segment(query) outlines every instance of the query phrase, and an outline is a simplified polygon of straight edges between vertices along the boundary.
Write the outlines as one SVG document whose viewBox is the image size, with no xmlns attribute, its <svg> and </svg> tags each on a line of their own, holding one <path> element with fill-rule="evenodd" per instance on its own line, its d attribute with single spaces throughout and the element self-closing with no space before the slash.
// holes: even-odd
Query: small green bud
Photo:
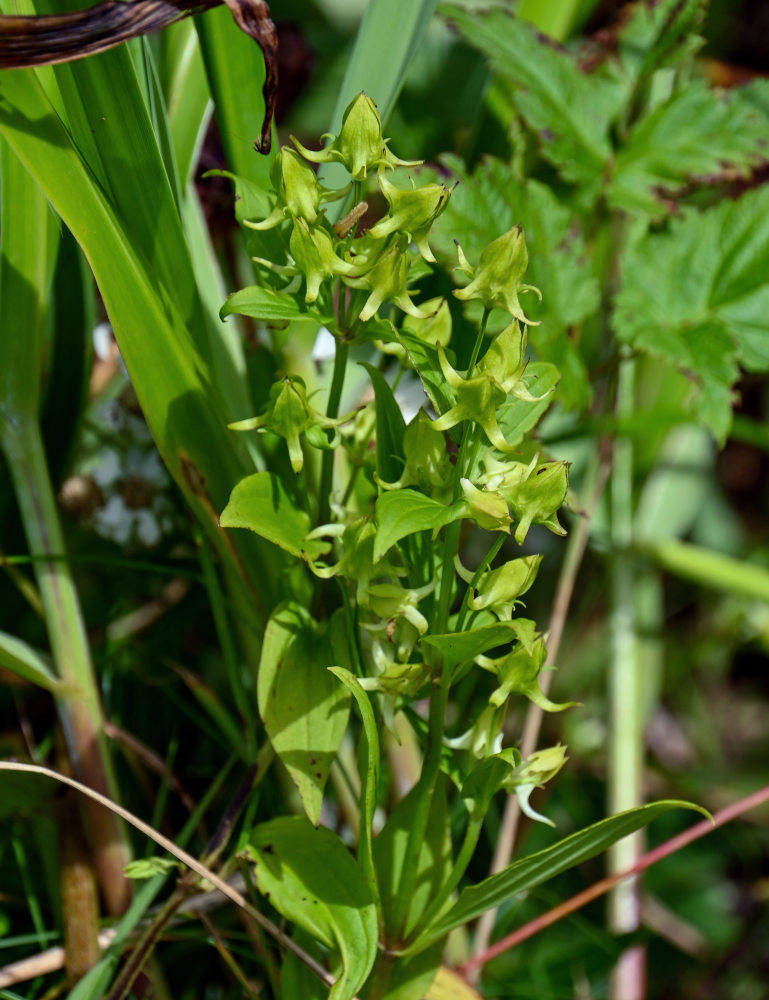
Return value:
<svg viewBox="0 0 769 1000">
<path fill-rule="evenodd" d="M 495 240 L 483 250 L 477 268 L 472 267 L 458 245 L 459 269 L 472 279 L 465 288 L 453 291 L 456 297 L 464 301 L 475 299 L 480 300 L 486 309 L 499 308 L 504 309 L 520 322 L 536 326 L 524 314 L 519 302 L 519 294 L 533 290 L 541 300 L 541 294 L 535 286 L 523 284 L 521 280 L 528 267 L 528 256 L 523 231 L 518 225 Z"/>
<path fill-rule="evenodd" d="M 272 212 L 261 222 L 244 221 L 245 226 L 257 230 L 265 230 L 275 227 L 287 217 L 301 217 L 311 224 L 315 223 L 324 192 L 312 168 L 291 148 L 283 146 L 271 167 L 271 180 L 277 196 L 277 202 Z"/>
</svg>

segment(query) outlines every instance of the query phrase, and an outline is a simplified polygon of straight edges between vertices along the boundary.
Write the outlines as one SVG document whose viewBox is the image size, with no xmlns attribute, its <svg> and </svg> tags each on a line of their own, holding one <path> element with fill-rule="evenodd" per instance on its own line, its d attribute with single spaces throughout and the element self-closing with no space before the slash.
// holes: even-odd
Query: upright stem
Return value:
<svg viewBox="0 0 769 1000">
<path fill-rule="evenodd" d="M 618 437 L 614 446 L 614 469 L 610 492 L 612 557 L 611 582 L 609 697 L 610 712 L 608 808 L 611 814 L 641 805 L 643 754 L 642 711 L 643 695 L 636 642 L 636 591 L 635 570 L 630 550 L 633 533 L 633 445 L 628 438 Z M 620 956 L 612 977 L 611 1000 L 641 1000 L 645 994 L 644 951 L 639 947 L 632 947 Z M 634 877 L 617 886 L 610 892 L 608 917 L 610 930 L 619 934 L 635 931 L 640 926 L 640 895 L 638 878 Z M 609 871 L 614 872 L 632 867 L 643 851 L 643 836 L 640 831 L 616 843 L 609 851 Z M 634 384 L 634 361 L 626 357 L 620 364 L 617 394 L 617 417 L 619 421 L 633 410 Z"/>
<path fill-rule="evenodd" d="M 117 784 L 111 765 L 108 745 L 103 732 L 100 699 L 76 589 L 68 563 L 60 558 L 35 559 L 34 565 L 54 662 L 60 679 L 72 687 L 73 693 L 57 697 L 57 705 L 73 770 L 82 781 L 101 793 L 117 799 Z M 39 428 L 34 418 L 21 417 L 7 422 L 2 435 L 2 446 L 7 458 L 30 551 L 33 556 L 61 557 L 65 547 Z M 91 802 L 86 808 L 87 827 L 102 890 L 111 913 L 123 913 L 130 899 L 130 886 L 122 874 L 129 857 L 127 843 L 114 815 Z"/>
<path fill-rule="evenodd" d="M 341 397 L 344 382 L 349 351 L 349 344 L 343 340 L 337 338 L 332 379 L 326 413 L 327 417 L 334 419 L 338 416 Z M 324 524 L 329 520 L 330 506 L 330 497 L 333 481 L 333 474 L 334 452 L 330 450 L 325 450 L 322 457 L 318 515 L 318 524 Z"/>
</svg>

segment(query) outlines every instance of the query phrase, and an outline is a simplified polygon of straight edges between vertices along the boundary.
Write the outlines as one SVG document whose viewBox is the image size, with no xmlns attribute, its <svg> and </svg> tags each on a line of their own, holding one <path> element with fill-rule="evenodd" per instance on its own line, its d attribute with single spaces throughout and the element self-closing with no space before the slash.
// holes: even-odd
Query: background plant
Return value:
<svg viewBox="0 0 769 1000">
<path fill-rule="evenodd" d="M 478 264 L 485 245 L 520 221 L 532 257 L 526 278 L 544 292 L 541 307 L 532 293 L 523 299 L 525 315 L 542 323 L 528 331 L 537 362 L 516 382 L 515 352 L 503 352 L 511 368 L 495 380 L 505 396 L 516 384 L 533 397 L 546 390 L 554 379 L 553 365 L 561 374 L 556 403 L 539 430 L 539 443 L 521 444 L 523 464 L 546 449 L 551 459 L 572 461 L 570 507 L 590 511 L 611 466 L 607 512 L 601 506 L 589 522 L 579 517 L 571 524 L 564 575 L 573 579 L 580 546 L 590 533 L 594 554 L 586 562 L 586 586 L 574 609 L 575 635 L 587 637 L 568 648 L 568 680 L 554 692 L 556 701 L 579 698 L 588 708 L 560 715 L 573 758 L 558 783 L 552 807 L 562 833 L 598 818 L 583 772 L 578 786 L 570 778 L 599 760 L 594 744 L 601 684 L 590 665 L 605 661 L 590 643 L 599 633 L 580 622 L 598 623 L 596 612 L 584 618 L 590 604 L 603 608 L 601 590 L 591 590 L 604 551 L 614 554 L 607 564 L 614 594 L 609 619 L 613 635 L 616 705 L 608 714 L 616 720 L 617 740 L 607 756 L 613 764 L 616 808 L 619 791 L 629 789 L 635 797 L 642 732 L 638 713 L 619 714 L 642 701 L 654 719 L 660 720 L 652 688 L 642 698 L 628 696 L 628 687 L 649 677 L 649 664 L 659 663 L 662 604 L 657 565 L 729 589 L 726 623 L 717 642 L 713 630 L 702 631 L 707 658 L 714 664 L 727 662 L 723 654 L 746 636 L 760 636 L 760 606 L 746 602 L 766 600 L 764 576 L 754 556 L 746 563 L 714 558 L 713 548 L 725 549 L 725 555 L 740 558 L 744 546 L 729 506 L 719 503 L 707 433 L 697 429 L 698 420 L 723 440 L 730 431 L 730 389 L 742 368 L 762 369 L 761 186 L 729 202 L 720 202 L 733 186 L 761 180 L 763 93 L 759 84 L 735 90 L 726 97 L 689 80 L 693 25 L 700 7 L 639 6 L 616 36 L 605 36 L 576 58 L 530 38 L 526 26 L 499 12 L 465 18 L 460 8 L 446 11 L 468 39 L 497 61 L 498 70 L 490 78 L 482 60 L 447 36 L 432 37 L 430 51 L 441 53 L 432 66 L 448 82 L 459 65 L 474 67 L 469 96 L 484 94 L 485 115 L 461 147 L 467 162 L 447 161 L 447 168 L 462 179 L 447 204 L 439 192 L 453 184 L 447 175 L 407 170 L 418 184 L 441 199 L 441 211 L 428 242 L 445 271 L 424 272 L 420 302 L 451 296 L 456 259 L 452 241 L 457 238 L 471 264 Z M 398 574 L 426 564 L 427 541 L 402 535 L 402 553 L 389 555 L 391 574 L 359 591 L 359 577 L 343 553 L 360 553 L 354 524 L 338 537 L 336 561 L 326 561 L 330 535 L 317 533 L 311 559 L 323 582 L 246 531 L 223 533 L 216 528 L 231 488 L 245 474 L 277 477 L 292 513 L 299 518 L 294 547 L 306 546 L 301 528 L 341 522 L 337 511 L 326 509 L 329 493 L 320 483 L 340 484 L 339 492 L 356 511 L 373 502 L 379 484 L 399 483 L 400 491 L 383 490 L 378 504 L 415 503 L 410 493 L 429 498 L 417 516 L 440 519 L 453 507 L 501 525 L 502 506 L 488 508 L 497 484 L 478 497 L 472 490 L 440 492 L 439 482 L 446 482 L 446 455 L 434 450 L 438 475 L 409 483 L 410 467 L 403 437 L 403 462 L 391 440 L 404 433 L 369 340 L 389 341 L 395 355 L 390 365 L 395 372 L 404 353 L 383 316 L 399 317 L 385 306 L 374 320 L 373 287 L 354 287 L 370 279 L 344 250 L 343 242 L 356 240 L 354 228 L 339 238 L 328 222 L 320 224 L 350 282 L 350 301 L 326 293 L 325 312 L 320 284 L 315 301 L 306 302 L 308 281 L 294 297 L 280 296 L 281 308 L 295 307 L 295 316 L 272 315 L 269 320 L 295 320 L 286 332 L 274 330 L 250 347 L 230 321 L 223 329 L 214 318 L 224 296 L 212 255 L 201 254 L 206 245 L 196 194 L 188 179 L 207 92 L 190 25 L 180 25 L 155 49 L 143 43 L 96 60 L 37 74 L 4 74 L 4 133 L 87 251 L 142 407 L 174 478 L 214 543 L 215 555 L 198 535 L 200 570 L 188 557 L 194 553 L 181 517 L 168 515 L 160 550 L 172 572 L 177 603 L 146 640 L 132 632 L 135 622 L 113 621 L 113 640 L 97 655 L 107 683 L 109 715 L 165 753 L 152 724 L 138 722 L 153 702 L 150 672 L 137 684 L 140 649 L 149 652 L 145 663 L 157 662 L 161 649 L 166 680 L 170 662 L 178 672 L 160 689 L 174 695 L 175 716 L 183 744 L 194 730 L 198 759 L 180 758 L 186 781 L 218 769 L 228 747 L 245 764 L 265 745 L 256 721 L 254 667 L 266 618 L 282 597 L 292 596 L 289 622 L 273 615 L 268 635 L 317 648 L 335 640 L 319 636 L 300 607 L 325 619 L 339 605 L 336 630 L 349 646 L 349 619 L 358 604 L 369 626 L 393 615 L 399 635 L 369 631 L 372 657 L 394 637 L 402 648 L 425 649 L 418 633 L 425 608 L 433 631 L 452 588 L 447 584 L 428 594 L 420 591 L 433 584 L 425 579 L 405 579 Z M 258 63 L 258 56 L 244 39 L 237 59 L 232 48 L 242 41 L 228 21 L 207 13 L 199 25 L 208 84 L 218 102 L 230 167 L 239 180 L 236 207 L 240 219 L 265 219 L 273 208 L 264 166 L 248 149 L 257 129 L 252 95 L 237 74 Z M 424 11 L 410 4 L 403 29 L 387 48 L 393 58 L 385 68 L 372 62 L 369 53 L 381 49 L 381 5 L 371 5 L 341 89 L 319 83 L 295 112 L 294 128 L 300 130 L 315 100 L 323 118 L 300 132 L 306 144 L 332 120 L 331 131 L 339 135 L 342 111 L 356 92 L 365 87 L 386 115 L 424 21 Z M 596 949 L 586 951 L 573 934 L 522 959 L 498 959 L 505 995 L 557 995 L 584 974 L 576 967 L 587 953 L 591 963 L 584 975 L 599 989 L 618 946 L 600 931 Z M 442 414 L 439 427 L 461 445 L 461 403 L 435 394 L 466 390 L 461 375 L 470 365 L 483 304 L 470 302 L 465 313 L 455 309 L 450 348 L 455 353 L 447 356 L 418 345 L 421 319 L 404 322 L 400 335 Z M 81 340 L 88 329 L 88 287 L 62 277 L 52 291 L 45 266 L 52 253 L 41 244 L 28 249 L 37 301 L 51 319 L 42 323 L 42 352 L 18 352 L 7 372 L 28 365 L 33 379 L 41 364 L 57 357 L 46 352 L 45 344 L 65 345 L 79 328 Z M 346 372 L 347 396 L 333 406 L 315 389 L 334 384 L 334 366 L 307 363 L 320 320 L 339 335 L 337 357 L 349 351 L 373 370 L 337 362 L 336 372 Z M 356 790 L 349 794 L 347 777 L 356 781 L 351 745 L 343 738 L 327 801 L 338 806 L 339 823 L 354 828 Z M 545 623 L 559 552 L 541 535 L 535 549 L 548 549 L 536 582 L 526 595 L 527 617 Z M 421 85 L 418 68 L 387 132 L 397 136 L 391 145 L 403 156 L 424 155 L 415 138 L 421 127 L 409 130 L 408 115 L 416 107 Z M 265 781 L 261 757 L 255 776 L 260 792 L 250 798 L 244 830 L 275 813 L 286 813 L 275 765 Z M 113 582 L 113 608 L 92 598 L 86 618 L 95 623 L 114 619 L 118 610 L 132 610 L 147 592 L 147 576 Z M 278 230 L 245 231 L 248 254 L 290 267 L 297 264 L 290 237 L 297 225 L 288 218 L 284 223 L 292 265 Z M 38 890 L 17 827 L 10 842 L 41 943 L 47 931 L 37 899 L 56 898 L 50 886 Z M 488 669 L 468 670 L 451 702 L 478 714 L 499 685 Z M 418 685 L 425 677 L 410 668 L 420 659 L 407 654 L 392 678 L 393 690 L 366 696 L 356 689 L 356 706 L 371 696 L 377 711 L 391 712 L 410 684 Z M 178 646 L 189 628 L 174 628 L 206 604 L 198 580 L 205 580 L 215 628 L 205 628 L 202 657 Z M 512 442 L 516 414 L 526 413 L 527 433 L 553 396 L 539 402 L 513 397 L 502 407 L 511 422 L 498 418 L 493 393 L 484 416 L 491 414 Z M 51 689 L 50 671 L 34 648 L 8 643 L 5 663 Z M 684 795 L 717 805 L 713 790 L 719 772 L 719 757 L 711 750 L 707 778 L 665 776 Z M 485 875 L 484 837 L 496 839 L 497 799 L 475 812 L 486 824 L 468 876 L 475 882 Z M 225 425 L 258 414 L 264 426 L 293 428 L 291 450 L 273 433 L 235 435 Z M 462 120 L 462 104 L 452 104 L 451 126 L 440 114 L 432 114 L 429 133 L 438 141 L 427 152 L 453 145 L 452 124 Z M 252 284 L 247 263 L 228 236 L 224 267 L 243 276 L 226 278 L 227 287 Z M 77 349 L 57 354 L 66 377 L 51 375 L 48 399 L 70 392 Z M 463 534 L 462 562 L 473 572 L 484 556 L 480 531 Z M 290 279 L 256 267 L 261 289 L 252 313 Z M 345 415 L 358 405 L 361 390 L 370 381 L 376 394 L 369 410 L 336 427 L 321 424 Z M 419 765 L 419 754 L 383 761 L 383 782 Z M 234 932 L 234 926 L 205 924 L 211 940 L 234 962 L 233 951 L 220 936 Z M 413 423 L 416 455 L 433 439 L 425 416 Z M 692 627 L 698 623 L 697 605 L 688 590 L 668 594 L 668 610 L 686 595 Z M 94 552 L 93 534 L 69 529 L 69 545 Z M 671 665 L 688 663 L 691 648 L 677 652 L 672 637 L 667 641 L 668 679 Z M 123 773 L 118 787 L 143 811 L 135 778 Z M 52 422 L 65 441 L 52 455 L 63 467 L 74 431 Z M 458 796 L 452 819 L 457 850 L 467 821 Z M 72 242 L 58 246 L 59 268 L 79 266 Z M 460 520 L 452 522 L 438 551 L 437 565 L 448 565 L 446 540 L 459 532 Z M 363 224 L 394 217 L 386 197 Z M 496 312 L 487 317 L 491 342 L 509 320 Z M 740 436 L 761 441 L 760 429 L 742 419 L 736 424 Z M 509 743 L 516 743 L 523 721 L 512 702 Z M 31 624 L 12 630 L 40 647 L 45 641 Z M 553 835 L 527 829 L 526 854 Z M 349 733 L 365 747 L 368 732 L 354 714 Z M 366 333 L 346 322 L 369 303 Z M 391 183 L 405 190 L 407 177 L 387 174 L 379 189 L 385 196 Z M 237 293 L 227 301 L 229 311 L 254 299 L 254 291 Z M 269 947 L 257 945 L 263 976 L 270 977 Z M 361 665 L 348 661 L 333 648 L 330 659 L 356 673 Z M 335 221 L 361 200 L 362 190 L 335 217 L 331 206 L 323 217 Z M 356 586 L 345 590 L 346 602 L 335 577 L 352 573 Z M 279 381 L 271 399 L 269 371 L 294 376 L 289 382 Z M 307 32 L 318 35 L 322 19 L 306 11 Z M 232 786 L 223 793 L 220 814 L 242 774 L 221 779 Z M 320 181 L 331 188 L 343 183 L 324 166 Z M 633 665 L 630 651 L 642 647 L 637 661 L 644 668 L 621 675 L 624 667 Z M 36 601 L 23 575 L 14 567 L 15 579 L 33 603 Z M 328 680 L 328 698 L 344 699 L 344 688 Z M 100 558 L 126 555 L 120 549 L 95 547 Z M 478 166 L 474 159 L 482 148 L 499 154 Z M 189 944 L 168 945 L 189 964 Z M 81 293 L 79 310 L 55 305 Z M 9 260 L 9 229 L 4 215 L 2 248 Z M 375 419 L 377 448 L 373 456 L 366 450 Z M 98 120 L 105 135 L 92 140 L 89 122 Z M 498 654 L 488 653 L 487 668 L 501 672 Z M 703 545 L 699 550 L 682 545 L 680 538 L 692 536 Z M 92 456 L 104 441 L 103 431 L 86 448 Z M 405 238 L 392 256 L 391 263 L 405 259 Z M 79 567 L 87 597 L 90 580 L 99 578 Z M 54 338 L 46 339 L 45 322 L 58 321 Z M 450 735 L 466 730 L 465 720 L 453 720 Z M 393 249 L 398 231 L 379 232 Z M 373 787 L 368 767 L 361 761 L 365 788 Z M 504 619 L 494 626 L 510 634 L 515 624 Z M 580 961 L 567 961 L 568 947 L 579 948 Z M 684 263 L 693 269 L 691 282 L 681 281 Z M 682 471 L 678 455 L 698 457 Z M 476 438 L 496 433 L 490 419 Z M 281 516 L 274 532 L 285 533 L 289 521 Z M 419 740 L 425 739 L 417 716 L 411 717 Z M 510 761 L 487 766 L 510 773 Z M 654 285 L 661 276 L 674 276 L 667 287 Z M 13 537 L 3 545 L 10 552 L 20 551 Z M 701 707 L 697 684 L 686 689 Z M 23 129 L 24 118 L 38 122 L 36 130 Z M 22 310 L 8 307 L 23 329 Z M 398 807 L 405 827 L 408 798 Z M 121 81 L 120 99 L 112 97 L 115 79 Z M 136 170 L 127 178 L 124 162 L 135 162 Z M 157 193 L 151 204 L 141 197 L 148 190 Z M 515 550 L 504 550 L 499 562 L 509 561 Z M 178 580 L 194 577 L 187 593 Z M 714 545 L 713 522 L 718 517 L 718 545 Z M 386 555 L 378 516 L 380 554 Z M 129 466 L 143 469 L 134 451 Z M 20 335 L 3 339 L 12 350 Z M 727 116 L 741 128 L 725 130 Z M 469 611 L 493 616 L 493 611 L 468 607 Z M 359 843 L 365 868 L 366 837 Z M 146 905 L 154 882 L 140 896 Z M 14 595 L 8 608 L 24 607 Z M 162 98 L 170 109 L 166 119 L 161 112 Z M 574 23 L 567 11 L 560 27 Z M 524 510 L 511 510 L 519 525 Z M 723 666 L 713 670 L 711 677 L 723 677 Z M 261 83 L 253 70 L 244 79 Z M 464 767 L 470 758 L 454 751 Z M 360 79 L 369 70 L 380 79 Z M 376 198 L 376 184 L 365 195 Z"/>
</svg>

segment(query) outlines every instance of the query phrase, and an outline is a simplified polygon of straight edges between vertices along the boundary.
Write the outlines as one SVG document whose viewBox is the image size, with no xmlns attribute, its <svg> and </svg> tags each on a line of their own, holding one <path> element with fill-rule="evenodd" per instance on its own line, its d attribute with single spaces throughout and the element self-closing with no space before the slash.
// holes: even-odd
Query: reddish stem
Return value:
<svg viewBox="0 0 769 1000">
<path fill-rule="evenodd" d="M 604 894 L 621 881 L 640 872 L 742 814 L 753 809 L 769 800 L 769 785 L 715 813 L 712 821 L 707 818 L 643 855 L 636 864 L 621 872 L 605 877 L 581 892 L 524 925 L 458 967 L 458 973 L 465 975 L 508 950 L 518 945 L 564 917 Z"/>
</svg>

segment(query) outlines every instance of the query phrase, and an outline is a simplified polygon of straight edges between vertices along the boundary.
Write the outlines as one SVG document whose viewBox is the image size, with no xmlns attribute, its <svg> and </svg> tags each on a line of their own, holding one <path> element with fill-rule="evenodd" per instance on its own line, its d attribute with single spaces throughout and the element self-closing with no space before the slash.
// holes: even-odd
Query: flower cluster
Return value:
<svg viewBox="0 0 769 1000">
<path fill-rule="evenodd" d="M 419 163 L 400 160 L 388 148 L 378 111 L 372 100 L 362 93 L 347 107 L 339 134 L 323 137 L 331 140 L 322 151 L 310 151 L 293 138 L 296 149 L 284 147 L 274 162 L 271 173 L 275 207 L 263 220 L 246 220 L 244 224 L 257 231 L 286 226 L 288 263 L 279 264 L 262 257 L 253 258 L 259 265 L 283 278 L 295 279 L 278 289 L 290 293 L 303 282 L 306 303 L 321 302 L 330 312 L 334 304 L 334 283 L 338 278 L 350 289 L 368 293 L 360 308 L 342 316 L 336 296 L 338 328 L 332 332 L 347 339 L 367 336 L 362 326 L 375 317 L 382 306 L 391 302 L 413 318 L 424 319 L 432 315 L 413 304 L 409 287 L 415 262 L 420 258 L 432 263 L 435 259 L 427 239 L 431 225 L 446 206 L 450 192 L 441 184 L 414 185 L 403 190 L 387 178 L 386 171 L 398 166 L 415 166 Z M 388 205 L 388 213 L 364 234 L 356 236 L 357 223 L 368 205 L 360 199 L 364 183 L 373 173 Z M 309 163 L 340 163 L 352 177 L 350 183 L 338 190 L 324 188 Z M 345 219 L 333 226 L 326 216 L 325 203 L 345 197 L 352 190 L 354 207 Z"/>
</svg>

